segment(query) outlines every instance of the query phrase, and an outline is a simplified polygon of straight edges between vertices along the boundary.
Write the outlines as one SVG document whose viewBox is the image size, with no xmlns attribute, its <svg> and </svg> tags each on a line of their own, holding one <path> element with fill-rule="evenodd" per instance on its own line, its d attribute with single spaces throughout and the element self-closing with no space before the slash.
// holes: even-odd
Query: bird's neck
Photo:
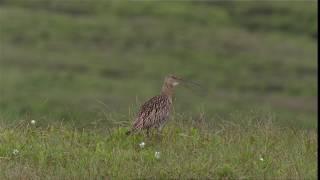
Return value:
<svg viewBox="0 0 320 180">
<path fill-rule="evenodd" d="M 168 96 L 171 100 L 172 99 L 173 91 L 173 87 L 165 83 L 164 83 L 162 87 L 161 94 L 162 95 Z"/>
</svg>

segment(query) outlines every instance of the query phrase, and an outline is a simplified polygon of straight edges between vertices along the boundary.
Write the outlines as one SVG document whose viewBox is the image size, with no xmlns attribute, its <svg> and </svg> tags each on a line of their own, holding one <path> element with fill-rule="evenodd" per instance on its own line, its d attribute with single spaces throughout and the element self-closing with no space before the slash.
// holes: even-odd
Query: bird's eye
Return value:
<svg viewBox="0 0 320 180">
<path fill-rule="evenodd" d="M 174 82 L 173 85 L 174 86 L 178 85 L 179 83 L 178 82 Z"/>
</svg>

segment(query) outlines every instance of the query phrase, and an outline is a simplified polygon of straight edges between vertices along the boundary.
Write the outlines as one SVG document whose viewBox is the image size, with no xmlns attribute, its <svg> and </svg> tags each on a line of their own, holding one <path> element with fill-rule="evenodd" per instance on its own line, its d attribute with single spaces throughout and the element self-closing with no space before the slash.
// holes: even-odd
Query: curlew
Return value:
<svg viewBox="0 0 320 180">
<path fill-rule="evenodd" d="M 166 76 L 162 87 L 160 95 L 155 96 L 150 99 L 147 101 L 141 106 L 139 111 L 136 117 L 132 127 L 131 130 L 126 133 L 128 135 L 132 133 L 138 132 L 142 130 L 147 130 L 147 135 L 149 135 L 149 130 L 153 128 L 157 128 L 160 133 L 162 129 L 169 118 L 170 113 L 172 106 L 172 98 L 174 90 L 174 86 L 175 87 L 183 80 L 173 75 L 169 75 L 167 76 Z"/>
</svg>

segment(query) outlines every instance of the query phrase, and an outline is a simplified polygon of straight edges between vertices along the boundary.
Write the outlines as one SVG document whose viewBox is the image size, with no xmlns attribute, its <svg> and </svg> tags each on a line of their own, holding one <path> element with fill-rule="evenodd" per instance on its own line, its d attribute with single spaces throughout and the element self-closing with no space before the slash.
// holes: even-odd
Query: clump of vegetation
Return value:
<svg viewBox="0 0 320 180">
<path fill-rule="evenodd" d="M 104 132 L 82 129 L 68 128 L 64 126 L 52 125 L 45 128 L 37 127 L 37 124 L 24 121 L 18 127 L 1 127 L 0 136 L 0 179 L 70 179 L 129 178 L 183 178 L 246 179 L 315 179 L 317 168 L 317 132 L 276 127 L 269 119 L 261 119 L 255 122 L 249 115 L 242 123 L 225 122 L 210 130 L 207 125 L 195 127 L 187 123 L 182 123 L 185 119 L 178 119 L 167 126 L 161 136 L 154 134 L 148 138 L 141 134 L 130 136 L 125 135 L 127 128 L 123 127 L 114 127 Z"/>
</svg>

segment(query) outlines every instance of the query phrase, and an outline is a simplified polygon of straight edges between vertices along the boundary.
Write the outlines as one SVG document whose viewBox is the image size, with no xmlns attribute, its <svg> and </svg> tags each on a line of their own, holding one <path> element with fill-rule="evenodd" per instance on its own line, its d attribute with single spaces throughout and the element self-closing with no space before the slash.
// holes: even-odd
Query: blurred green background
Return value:
<svg viewBox="0 0 320 180">
<path fill-rule="evenodd" d="M 0 0 L 0 76 L 0 121 L 10 123 L 25 119 L 35 119 L 42 125 L 56 122 L 71 123 L 81 127 L 89 127 L 93 125 L 108 126 L 113 123 L 131 121 L 140 104 L 149 98 L 159 93 L 164 76 L 170 73 L 201 83 L 201 88 L 193 87 L 180 87 L 176 89 L 174 111 L 187 117 L 196 118 L 204 113 L 207 121 L 221 121 L 236 112 L 262 111 L 273 115 L 280 126 L 315 129 L 317 125 L 317 1 L 283 2 L 270 1 L 260 2 L 209 2 L 113 1 L 87 0 L 83 1 L 39 0 Z"/>
</svg>

